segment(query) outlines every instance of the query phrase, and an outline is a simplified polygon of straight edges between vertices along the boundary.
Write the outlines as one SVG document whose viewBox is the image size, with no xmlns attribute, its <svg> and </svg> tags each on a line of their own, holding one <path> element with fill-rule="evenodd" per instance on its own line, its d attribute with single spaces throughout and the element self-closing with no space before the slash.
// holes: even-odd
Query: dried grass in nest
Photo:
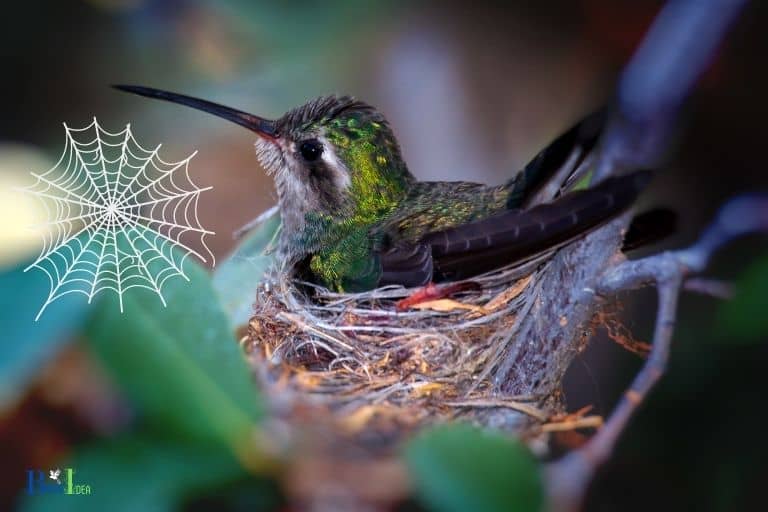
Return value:
<svg viewBox="0 0 768 512">
<path fill-rule="evenodd" d="M 483 424 L 482 411 L 491 408 L 511 408 L 523 413 L 523 417 L 541 423 L 548 417 L 535 406 L 536 397 L 517 397 L 501 400 L 491 397 L 493 375 L 507 344 L 516 342 L 515 333 L 518 318 L 524 316 L 534 303 L 539 278 L 545 270 L 551 253 L 528 262 L 489 273 L 471 280 L 481 286 L 450 299 L 427 302 L 405 312 L 396 311 L 395 303 L 415 291 L 397 287 L 387 287 L 359 294 L 338 294 L 304 282 L 299 286 L 274 274 L 260 286 L 245 345 L 262 386 L 273 405 L 295 407 L 299 404 L 328 412 L 335 422 L 349 432 L 357 433 L 376 426 L 397 424 L 400 431 L 450 419 L 467 419 Z"/>
</svg>

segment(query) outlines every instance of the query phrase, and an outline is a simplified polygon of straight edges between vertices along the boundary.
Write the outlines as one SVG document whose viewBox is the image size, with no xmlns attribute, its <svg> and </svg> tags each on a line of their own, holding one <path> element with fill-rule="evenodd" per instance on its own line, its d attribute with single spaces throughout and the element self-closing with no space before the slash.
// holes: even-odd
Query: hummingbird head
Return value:
<svg viewBox="0 0 768 512">
<path fill-rule="evenodd" d="M 275 180 L 284 228 L 293 233 L 305 226 L 307 214 L 317 214 L 334 219 L 358 219 L 362 222 L 377 220 L 387 215 L 407 193 L 409 185 L 415 181 L 403 161 L 397 141 L 384 116 L 371 106 L 348 96 L 328 96 L 317 98 L 289 111 L 277 120 L 270 120 L 200 99 L 159 90 L 133 86 L 114 86 L 121 90 L 186 105 L 232 121 L 253 131 L 258 137 L 255 144 L 257 157 L 264 168 Z"/>
</svg>

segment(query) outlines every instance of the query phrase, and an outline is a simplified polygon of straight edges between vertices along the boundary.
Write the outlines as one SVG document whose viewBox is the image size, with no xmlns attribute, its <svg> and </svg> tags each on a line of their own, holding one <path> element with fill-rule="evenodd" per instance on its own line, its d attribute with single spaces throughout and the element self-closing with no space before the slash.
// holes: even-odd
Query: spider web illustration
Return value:
<svg viewBox="0 0 768 512">
<path fill-rule="evenodd" d="M 189 281 L 183 270 L 184 261 L 190 254 L 214 265 L 213 255 L 206 244 L 205 237 L 214 233 L 203 228 L 197 214 L 199 194 L 213 187 L 200 188 L 193 183 L 187 170 L 195 152 L 180 162 L 167 162 L 159 157 L 160 144 L 153 150 L 144 149 L 134 138 L 129 124 L 120 132 L 112 133 L 103 129 L 95 119 L 85 128 L 74 129 L 64 124 L 66 139 L 64 151 L 54 167 L 42 174 L 31 173 L 38 181 L 24 190 L 38 197 L 45 205 L 48 215 L 41 253 L 24 271 L 37 268 L 45 272 L 50 282 L 50 292 L 36 317 L 35 322 L 53 301 L 66 295 L 78 293 L 87 296 L 89 304 L 100 292 L 110 290 L 118 295 L 121 313 L 124 293 L 131 288 L 144 288 L 156 293 L 164 307 L 163 286 L 169 279 L 179 276 Z M 198 240 L 205 256 L 188 245 L 193 238 Z"/>
</svg>

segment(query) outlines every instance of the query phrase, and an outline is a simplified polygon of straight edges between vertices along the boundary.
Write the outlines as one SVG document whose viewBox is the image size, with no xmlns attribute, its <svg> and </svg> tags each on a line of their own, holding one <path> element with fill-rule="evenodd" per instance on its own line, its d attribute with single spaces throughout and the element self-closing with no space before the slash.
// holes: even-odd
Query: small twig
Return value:
<svg viewBox="0 0 768 512">
<path fill-rule="evenodd" d="M 233 233 L 233 239 L 238 240 L 244 236 L 249 231 L 265 222 L 269 218 L 278 213 L 279 207 L 275 205 L 266 210 L 253 219 L 237 229 Z"/>
<path fill-rule="evenodd" d="M 734 288 L 732 283 L 716 279 L 694 277 L 684 280 L 683 287 L 684 290 L 726 300 L 732 298 L 734 292 Z"/>
<path fill-rule="evenodd" d="M 541 425 L 538 429 L 542 432 L 548 433 L 555 432 L 562 432 L 585 428 L 596 428 L 601 427 L 604 423 L 602 416 L 597 415 L 593 415 L 575 419 L 557 422 L 552 422 Z"/>
<path fill-rule="evenodd" d="M 661 279 L 675 275 L 685 276 L 704 271 L 712 255 L 723 246 L 738 237 L 755 233 L 768 232 L 768 196 L 750 195 L 734 198 L 721 208 L 713 222 L 694 245 L 684 250 L 666 252 L 637 260 L 626 261 L 610 270 L 603 278 L 597 287 L 598 293 L 604 295 L 645 285 L 657 283 Z"/>
<path fill-rule="evenodd" d="M 475 400 L 467 400 L 452 402 L 445 402 L 445 405 L 453 407 L 491 408 L 509 408 L 523 413 L 534 418 L 542 423 L 548 419 L 548 415 L 539 409 L 531 405 L 519 401 L 508 399 L 477 399 Z"/>
<path fill-rule="evenodd" d="M 283 320 L 294 325 L 300 329 L 332 343 L 336 344 L 349 351 L 355 351 L 355 348 L 335 337 L 330 335 L 314 326 L 312 326 L 303 321 L 299 316 L 291 313 L 282 312 L 277 315 L 278 319 Z"/>
<path fill-rule="evenodd" d="M 624 429 L 630 418 L 666 369 L 669 355 L 669 350 L 675 323 L 678 298 L 682 280 L 681 275 L 675 275 L 657 283 L 658 295 L 659 299 L 656 324 L 651 351 L 645 364 L 629 388 L 625 393 L 601 430 L 585 448 L 588 453 L 586 457 L 596 464 L 601 464 L 609 457 L 619 436 Z"/>
</svg>

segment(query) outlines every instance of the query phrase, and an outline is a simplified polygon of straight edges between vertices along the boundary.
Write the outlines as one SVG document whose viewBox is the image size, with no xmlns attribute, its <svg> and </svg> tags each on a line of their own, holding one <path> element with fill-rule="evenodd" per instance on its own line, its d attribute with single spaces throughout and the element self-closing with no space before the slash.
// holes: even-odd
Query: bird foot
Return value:
<svg viewBox="0 0 768 512">
<path fill-rule="evenodd" d="M 443 286 L 439 286 L 431 282 L 417 290 L 407 297 L 396 302 L 396 311 L 404 311 L 420 303 L 446 298 L 460 292 L 471 290 L 478 290 L 482 287 L 478 283 L 471 281 L 465 281 Z"/>
</svg>

